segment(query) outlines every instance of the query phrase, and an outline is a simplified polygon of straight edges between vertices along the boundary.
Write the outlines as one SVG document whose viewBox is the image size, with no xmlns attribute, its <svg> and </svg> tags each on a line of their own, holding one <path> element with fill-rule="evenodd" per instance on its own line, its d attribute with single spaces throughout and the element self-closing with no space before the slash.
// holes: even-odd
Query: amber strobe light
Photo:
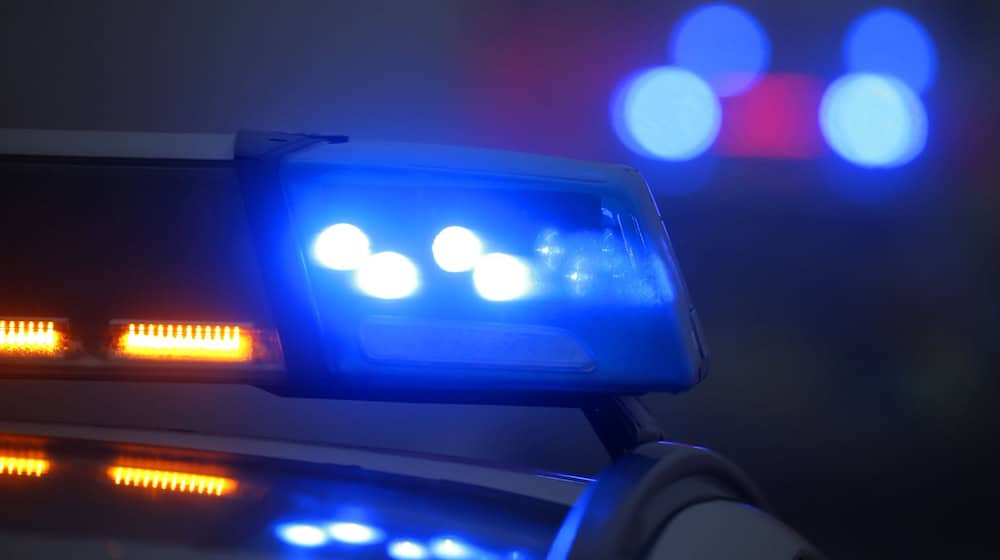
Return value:
<svg viewBox="0 0 1000 560">
<path fill-rule="evenodd" d="M 114 322 L 116 346 L 115 352 L 119 357 L 138 359 L 227 362 L 248 362 L 254 358 L 254 333 L 247 326 L 215 324 L 126 322 Z"/>
<path fill-rule="evenodd" d="M 61 355 L 65 348 L 65 326 L 61 321 L 41 319 L 30 320 L 26 319 L 0 319 L 0 357 L 56 357 Z"/>
<path fill-rule="evenodd" d="M 36 457 L 24 456 L 0 455 L 0 475 L 27 476 L 39 477 L 44 475 L 50 470 L 50 464 L 48 460 Z"/>
<path fill-rule="evenodd" d="M 113 481 L 115 485 L 145 488 L 195 494 L 221 496 L 235 491 L 237 484 L 235 480 L 228 478 L 175 471 L 119 466 L 112 466 L 108 471 L 108 475 Z"/>
</svg>

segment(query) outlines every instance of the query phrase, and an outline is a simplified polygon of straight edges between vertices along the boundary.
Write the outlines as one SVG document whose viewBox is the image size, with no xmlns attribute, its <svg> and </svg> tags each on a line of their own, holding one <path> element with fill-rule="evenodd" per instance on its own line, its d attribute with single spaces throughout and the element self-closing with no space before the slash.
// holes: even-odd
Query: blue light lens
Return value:
<svg viewBox="0 0 1000 560">
<path fill-rule="evenodd" d="M 276 533 L 279 538 L 286 543 L 294 546 L 303 547 L 317 547 L 326 544 L 327 540 L 327 535 L 322 529 L 314 525 L 295 523 L 279 525 L 276 529 Z"/>
<path fill-rule="evenodd" d="M 527 295 L 532 289 L 534 282 L 531 268 L 519 258 L 503 253 L 491 253 L 482 257 L 476 265 L 473 274 L 473 279 L 476 290 L 483 298 L 492 301 L 507 301 L 521 298 Z"/>
<path fill-rule="evenodd" d="M 904 83 L 892 77 L 873 74 L 850 74 L 833 82 L 824 94 L 820 108 L 821 129 L 831 148 L 848 161 L 864 167 L 894 167 L 906 164 L 919 154 L 925 146 L 927 135 L 926 113 L 920 100 Z"/>
<path fill-rule="evenodd" d="M 619 90 L 612 103 L 612 116 L 615 129 L 620 140 L 633 151 L 646 157 L 675 161 L 689 160 L 705 152 L 716 139 L 721 125 L 721 110 L 718 98 L 706 82 L 690 71 L 674 67 L 658 67 L 643 72 L 629 80 Z"/>
<path fill-rule="evenodd" d="M 396 560 L 421 560 L 429 557 L 429 553 L 426 546 L 411 540 L 399 540 L 389 543 L 387 549 L 387 554 L 392 558 Z"/>
<path fill-rule="evenodd" d="M 444 270 L 448 272 L 461 272 L 471 270 L 483 252 L 483 243 L 475 233 L 463 227 L 457 226 L 449 226 L 440 231 L 433 241 L 432 250 L 436 262 Z"/>
<path fill-rule="evenodd" d="M 352 522 L 337 522 L 329 525 L 327 529 L 330 536 L 337 541 L 348 544 L 357 545 L 371 544 L 382 540 L 384 536 L 382 532 L 375 528 L 364 524 Z"/>
<path fill-rule="evenodd" d="M 362 230 L 352 224 L 344 223 L 338 223 L 327 228 L 317 236 L 313 248 L 314 258 L 325 267 L 336 270 L 352 270 L 360 266 L 370 253 L 370 244 L 369 240 Z"/>
<path fill-rule="evenodd" d="M 466 544 L 454 538 L 441 538 L 433 541 L 430 546 L 430 550 L 435 558 L 446 559 L 462 559 L 471 558 L 475 552 L 473 548 Z"/>
<path fill-rule="evenodd" d="M 401 254 L 393 252 L 382 252 L 370 256 L 364 261 L 355 273 L 355 283 L 360 290 L 370 296 L 381 299 L 400 299 L 412 295 L 419 287 L 419 272 L 415 264 L 408 258 Z"/>
<path fill-rule="evenodd" d="M 767 68 L 770 58 L 770 45 L 768 37 L 760 23 L 746 11 L 735 6 L 726 4 L 714 4 L 697 8 L 679 23 L 673 36 L 672 47 L 674 60 L 677 65 L 690 70 L 707 80 L 717 95 L 724 97 L 738 94 L 750 88 Z"/>
<path fill-rule="evenodd" d="M 858 19 L 849 29 L 845 37 L 844 46 L 845 61 L 849 71 L 883 74 L 895 77 L 917 92 L 922 92 L 934 81 L 937 65 L 937 55 L 933 40 L 923 26 L 911 16 L 897 9 L 881 8 L 869 12 Z"/>
</svg>

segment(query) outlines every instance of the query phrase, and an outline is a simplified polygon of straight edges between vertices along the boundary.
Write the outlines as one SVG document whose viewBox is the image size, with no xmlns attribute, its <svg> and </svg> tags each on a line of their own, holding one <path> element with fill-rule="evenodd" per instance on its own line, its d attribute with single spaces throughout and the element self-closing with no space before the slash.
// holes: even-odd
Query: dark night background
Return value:
<svg viewBox="0 0 1000 560">
<path fill-rule="evenodd" d="M 811 159 L 735 158 L 711 151 L 692 163 L 669 163 L 636 157 L 618 142 L 608 121 L 608 102 L 618 82 L 636 69 L 666 63 L 665 43 L 675 22 L 698 1 L 410 2 L 374 2 L 70 2 L 4 2 L 0 7 L 0 127 L 215 132 L 252 128 L 331 132 L 367 138 L 483 146 L 624 163 L 637 167 L 654 186 L 714 354 L 710 378 L 688 394 L 647 397 L 670 439 L 714 448 L 744 466 L 763 486 L 780 516 L 834 557 L 937 557 L 996 550 L 998 443 L 996 318 L 1000 263 L 996 51 L 1000 7 L 989 3 L 929 1 L 899 4 L 927 26 L 939 51 L 938 79 L 923 97 L 931 124 L 927 149 L 908 166 L 886 171 L 855 169 L 824 149 Z M 584 472 L 596 471 L 605 459 L 579 414 L 573 411 L 282 400 L 249 388 L 163 386 L 136 399 L 131 386 L 3 383 L 3 417 L 151 425 L 421 449 Z M 842 72 L 839 42 L 851 21 L 876 3 L 861 0 L 738 2 L 760 20 L 772 38 L 771 72 L 807 73 L 826 84 Z M 860 200 L 857 191 L 883 192 Z"/>
</svg>

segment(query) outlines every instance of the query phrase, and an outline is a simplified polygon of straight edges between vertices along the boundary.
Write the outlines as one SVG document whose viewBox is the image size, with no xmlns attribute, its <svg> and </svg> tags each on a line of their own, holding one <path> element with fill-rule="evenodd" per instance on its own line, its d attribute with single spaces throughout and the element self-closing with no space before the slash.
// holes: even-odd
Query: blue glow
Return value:
<svg viewBox="0 0 1000 560">
<path fill-rule="evenodd" d="M 658 67 L 644 71 L 625 82 L 612 101 L 612 120 L 619 139 L 631 150 L 646 157 L 674 161 L 689 160 L 701 154 L 710 147 L 717 137 L 721 124 L 721 109 L 718 99 L 706 82 L 690 71 L 674 67 Z"/>
<path fill-rule="evenodd" d="M 317 236 L 313 248 L 314 258 L 322 265 L 333 270 L 352 270 L 358 267 L 368 257 L 370 250 L 370 243 L 368 238 L 361 229 L 351 224 L 345 223 L 338 223 L 327 228 Z"/>
<path fill-rule="evenodd" d="M 685 17 L 678 25 L 672 38 L 673 59 L 677 65 L 692 71 L 706 80 L 719 97 L 724 97 L 739 94 L 750 88 L 769 65 L 771 48 L 767 34 L 761 24 L 745 10 L 729 4 L 712 4 L 697 8 Z"/>
<path fill-rule="evenodd" d="M 355 273 L 355 282 L 358 288 L 366 294 L 379 299 L 398 299 L 407 297 L 414 293 L 419 286 L 419 273 L 415 264 L 408 258 L 401 254 L 393 252 L 382 252 L 369 256 Z"/>
<path fill-rule="evenodd" d="M 925 110 L 919 98 L 902 82 L 892 77 L 873 74 L 849 74 L 833 82 L 825 92 L 820 107 L 820 123 L 822 132 L 831 148 L 848 161 L 864 167 L 896 167 L 908 163 L 925 148 L 927 136 L 927 122 Z"/>
<path fill-rule="evenodd" d="M 327 528 L 329 533 L 332 538 L 343 543 L 355 545 L 361 545 L 370 544 L 381 541 L 384 537 L 383 533 L 375 528 L 364 524 L 352 522 L 338 522 L 330 524 Z"/>
<path fill-rule="evenodd" d="M 390 543 L 387 548 L 387 552 L 390 557 L 396 560 L 421 560 L 429 557 L 429 552 L 425 546 L 412 540 L 398 540 Z"/>
<path fill-rule="evenodd" d="M 474 555 L 475 551 L 472 547 L 454 538 L 441 538 L 433 541 L 430 546 L 430 550 L 435 558 L 448 559 L 461 559 L 470 558 Z"/>
<path fill-rule="evenodd" d="M 457 226 L 449 226 L 440 231 L 433 241 L 432 250 L 435 260 L 442 269 L 448 272 L 464 272 L 472 269 L 483 252 L 483 243 L 475 233 L 463 227 Z"/>
<path fill-rule="evenodd" d="M 934 80 L 937 68 L 937 55 L 933 40 L 925 28 L 916 20 L 906 13 L 897 9 L 883 8 L 868 12 L 853 23 L 846 34 L 843 48 L 846 65 L 849 71 L 883 74 L 895 77 L 917 92 L 925 91 Z"/>
<path fill-rule="evenodd" d="M 294 546 L 303 547 L 316 547 L 321 546 L 327 543 L 327 535 L 322 529 L 314 525 L 295 523 L 279 525 L 276 529 L 276 533 L 279 538 L 286 543 Z"/>
<path fill-rule="evenodd" d="M 473 279 L 476 290 L 483 298 L 492 301 L 507 301 L 522 298 L 530 292 L 534 283 L 531 268 L 519 258 L 503 253 L 491 253 L 482 257 L 476 265 L 473 274 Z"/>
</svg>

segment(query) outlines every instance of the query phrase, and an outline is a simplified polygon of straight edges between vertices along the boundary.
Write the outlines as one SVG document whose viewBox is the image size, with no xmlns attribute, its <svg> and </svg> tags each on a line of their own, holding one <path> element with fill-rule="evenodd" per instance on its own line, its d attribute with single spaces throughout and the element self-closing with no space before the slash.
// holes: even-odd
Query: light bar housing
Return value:
<svg viewBox="0 0 1000 560">
<path fill-rule="evenodd" d="M 316 391 L 328 386 L 333 394 L 361 398 L 531 402 L 530 394 L 545 400 L 689 389 L 703 377 L 707 359 L 698 322 L 652 194 L 641 176 L 631 168 L 521 154 L 436 146 L 346 142 L 319 137 L 274 139 L 243 134 L 236 146 L 245 196 L 288 365 L 292 377 Z M 465 226 L 480 235 L 488 253 L 509 254 L 530 267 L 533 285 L 526 296 L 494 301 L 481 291 L 475 272 L 451 272 L 435 265 L 432 245 L 437 233 L 450 226 Z M 414 290 L 365 291 L 367 273 L 326 266 L 314 247 L 322 232 L 336 224 L 355 225 L 369 237 L 372 255 L 399 253 L 419 270 L 419 287 Z M 540 245 L 553 232 L 564 239 L 564 262 L 543 271 L 550 257 Z M 573 258 L 597 254 L 612 265 L 572 269 Z M 597 278 L 591 294 L 573 292 L 572 282 Z M 406 268 L 386 268 L 387 277 Z"/>
</svg>

